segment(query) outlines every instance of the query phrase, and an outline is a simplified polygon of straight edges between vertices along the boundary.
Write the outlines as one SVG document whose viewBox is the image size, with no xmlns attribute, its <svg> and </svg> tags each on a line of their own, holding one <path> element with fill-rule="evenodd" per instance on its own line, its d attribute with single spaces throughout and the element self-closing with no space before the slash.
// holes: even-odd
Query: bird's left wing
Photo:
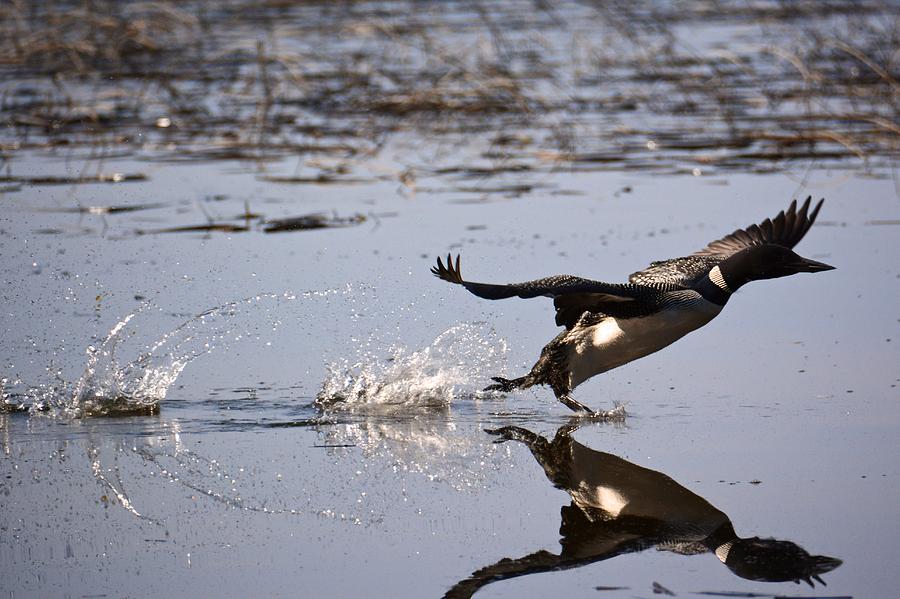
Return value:
<svg viewBox="0 0 900 599">
<path fill-rule="evenodd" d="M 805 235 L 813 224 L 824 202 L 823 198 L 809 211 L 812 197 L 808 196 L 798 210 L 796 199 L 792 201 L 787 210 L 782 210 L 772 219 L 768 218 L 761 222 L 736 231 L 710 243 L 704 248 L 694 253 L 695 256 L 719 256 L 726 258 L 748 247 L 766 244 L 774 244 L 792 249 Z"/>
<path fill-rule="evenodd" d="M 792 201 L 788 208 L 779 212 L 775 217 L 733 232 L 710 243 L 704 248 L 689 256 L 654 262 L 648 268 L 630 274 L 629 282 L 641 285 L 663 284 L 690 287 L 699 279 L 707 275 L 712 268 L 729 257 L 749 247 L 766 244 L 772 244 L 793 248 L 805 235 L 813 224 L 825 200 L 821 200 L 810 210 L 811 196 L 798 208 L 796 200 Z"/>
</svg>

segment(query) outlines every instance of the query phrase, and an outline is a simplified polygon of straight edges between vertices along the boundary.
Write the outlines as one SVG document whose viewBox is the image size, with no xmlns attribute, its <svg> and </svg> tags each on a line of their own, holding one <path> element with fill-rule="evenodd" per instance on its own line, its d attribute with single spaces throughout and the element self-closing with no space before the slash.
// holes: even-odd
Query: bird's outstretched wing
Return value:
<svg viewBox="0 0 900 599">
<path fill-rule="evenodd" d="M 554 299 L 557 324 L 572 328 L 584 312 L 589 312 L 624 318 L 636 317 L 653 312 L 657 306 L 657 289 L 644 288 L 631 284 L 613 284 L 567 275 L 558 275 L 520 283 L 506 284 L 490 284 L 467 281 L 461 277 L 459 255 L 455 261 L 448 254 L 446 266 L 439 257 L 436 266 L 431 269 L 432 274 L 445 281 L 464 286 L 468 291 L 482 298 L 494 300 L 515 297 L 526 298 L 549 297 Z"/>
<path fill-rule="evenodd" d="M 632 273 L 629 277 L 629 282 L 640 285 L 667 284 L 688 287 L 707 274 L 713 267 L 734 254 L 755 245 L 772 244 L 792 248 L 803 238 L 814 222 L 824 201 L 820 200 L 810 213 L 811 195 L 804 202 L 798 211 L 796 200 L 792 201 L 787 210 L 781 210 L 773 220 L 768 218 L 761 222 L 736 231 L 710 243 L 704 248 L 689 256 L 662 261 L 654 262 L 646 269 Z"/>
<path fill-rule="evenodd" d="M 810 214 L 809 210 L 811 196 L 808 196 L 798 212 L 796 199 L 792 201 L 787 211 L 780 211 L 774 219 L 766 219 L 757 225 L 752 225 L 744 229 L 740 229 L 718 240 L 712 242 L 703 249 L 693 254 L 700 256 L 729 256 L 753 245 L 772 244 L 792 248 L 803 238 L 814 222 L 823 204 L 824 200 L 819 201 Z"/>
<path fill-rule="evenodd" d="M 439 257 L 436 266 L 431 269 L 432 274 L 445 281 L 464 286 L 468 291 L 482 298 L 494 300 L 518 297 L 527 299 L 541 296 L 554 298 L 562 294 L 579 293 L 594 293 L 606 297 L 611 302 L 622 302 L 635 300 L 633 286 L 626 284 L 614 284 L 586 279 L 569 275 L 557 275 L 520 283 L 502 284 L 490 284 L 467 281 L 462 278 L 460 270 L 460 256 L 453 261 L 452 256 L 448 254 L 446 267 Z"/>
</svg>

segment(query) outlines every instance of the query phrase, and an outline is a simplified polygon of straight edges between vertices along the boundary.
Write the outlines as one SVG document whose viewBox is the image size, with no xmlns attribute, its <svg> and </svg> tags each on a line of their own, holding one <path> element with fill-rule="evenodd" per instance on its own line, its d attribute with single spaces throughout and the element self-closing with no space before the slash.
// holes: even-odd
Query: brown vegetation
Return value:
<svg viewBox="0 0 900 599">
<path fill-rule="evenodd" d="M 7 159 L 25 151 L 131 155 L 150 160 L 271 160 L 291 156 L 339 161 L 342 168 L 312 169 L 282 182 L 318 184 L 355 180 L 353 166 L 390 151 L 390 158 L 406 166 L 394 176 L 414 180 L 415 173 L 455 178 L 555 169 L 639 169 L 660 174 L 782 169 L 797 163 L 881 170 L 896 158 L 900 137 L 897 5 L 889 2 L 585 2 L 555 3 L 533 2 L 345 3 L 276 0 L 203 2 L 85 0 L 12 2 L 0 5 L 0 150 Z"/>
</svg>

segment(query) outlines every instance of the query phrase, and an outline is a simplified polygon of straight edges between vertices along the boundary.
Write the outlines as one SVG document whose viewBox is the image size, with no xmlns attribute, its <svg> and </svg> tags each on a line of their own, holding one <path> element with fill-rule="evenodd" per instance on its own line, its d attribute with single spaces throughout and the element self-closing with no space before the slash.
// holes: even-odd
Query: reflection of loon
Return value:
<svg viewBox="0 0 900 599">
<path fill-rule="evenodd" d="M 476 283 L 461 278 L 458 256 L 454 265 L 448 255 L 446 267 L 439 258 L 432 272 L 442 280 L 462 285 L 473 294 L 486 299 L 553 297 L 556 310 L 556 323 L 567 328 L 543 348 L 540 358 L 527 375 L 511 380 L 498 377 L 488 389 L 504 391 L 541 384 L 550 386 L 558 400 L 574 411 L 592 411 L 569 395 L 587 379 L 657 351 L 706 324 L 720 312 L 734 291 L 750 281 L 788 276 L 801 272 L 816 272 L 833 269 L 828 265 L 800 257 L 791 250 L 803 237 L 812 225 L 822 205 L 821 200 L 809 214 L 809 197 L 798 212 L 795 200 L 786 212 L 712 242 L 705 248 L 689 256 L 656 262 L 646 269 L 633 273 L 626 284 L 612 284 L 565 275 L 558 275 L 523 283 L 503 285 Z"/>
<path fill-rule="evenodd" d="M 804 580 L 812 586 L 814 580 L 826 584 L 818 576 L 836 568 L 842 563 L 840 559 L 812 555 L 790 541 L 738 537 L 728 516 L 663 473 L 644 468 L 613 455 L 593 450 L 573 440 L 571 435 L 578 426 L 567 425 L 560 428 L 552 442 L 526 429 L 510 426 L 488 432 L 501 436 L 499 441 L 516 440 L 528 446 L 552 483 L 570 494 L 572 502 L 561 509 L 561 553 L 557 555 L 543 550 L 515 559 L 505 558 L 474 573 L 447 592 L 446 598 L 467 598 L 489 583 L 535 573 L 569 569 L 654 547 L 684 554 L 712 552 L 736 575 L 750 580 L 776 582 Z"/>
</svg>

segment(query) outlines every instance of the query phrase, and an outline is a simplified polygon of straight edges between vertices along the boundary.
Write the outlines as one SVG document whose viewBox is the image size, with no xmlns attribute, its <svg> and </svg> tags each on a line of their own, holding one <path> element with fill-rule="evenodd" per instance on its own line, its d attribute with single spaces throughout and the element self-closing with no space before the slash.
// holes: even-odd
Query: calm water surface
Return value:
<svg viewBox="0 0 900 599">
<path fill-rule="evenodd" d="M 109 216 L 108 234 L 35 234 L 35 210 L 82 195 L 103 202 L 120 193 L 144 202 L 178 179 L 180 194 L 253 193 L 255 178 L 240 173 L 189 179 L 198 168 L 171 167 L 163 182 L 124 188 L 30 189 L 6 198 L 4 361 L 15 375 L 7 383 L 8 402 L 43 400 L 49 411 L 2 415 L 3 584 L 14 596 L 191 593 L 200 588 L 237 596 L 253 593 L 345 596 L 377 590 L 384 595 L 439 596 L 487 566 L 536 554 L 564 556 L 571 488 L 556 489 L 526 446 L 516 442 L 497 444 L 483 429 L 515 425 L 552 440 L 571 415 L 544 388 L 502 397 L 478 394 L 490 375 L 523 371 L 555 330 L 548 301 L 485 303 L 441 283 L 427 273 L 435 253 L 459 248 L 466 256 L 468 277 L 485 280 L 518 280 L 560 271 L 616 280 L 649 260 L 694 250 L 719 234 L 776 212 L 798 189 L 790 176 L 665 179 L 558 174 L 556 181 L 585 195 L 461 206 L 433 196 L 408 200 L 378 189 L 347 189 L 341 204 L 351 211 L 384 211 L 397 215 L 353 228 L 278 235 L 115 236 L 147 218 L 148 212 Z M 898 204 L 891 182 L 817 174 L 806 190 L 828 197 L 820 222 L 802 243 L 803 254 L 838 265 L 834 273 L 758 283 L 741 290 L 718 320 L 668 350 L 599 377 L 579 389 L 578 398 L 600 409 L 625 404 L 624 423 L 576 423 L 570 436 L 586 448 L 668 476 L 730 521 L 737 535 L 792 541 L 810 553 L 842 560 L 844 565 L 823 575 L 829 595 L 889 596 L 895 580 L 888 562 L 896 539 L 897 326 L 896 225 L 873 224 L 894 217 Z M 654 581 L 675 592 L 717 591 L 812 595 L 791 583 L 754 582 L 736 576 L 710 552 L 653 537 L 664 533 L 610 527 L 565 569 L 490 583 L 479 595 L 540 596 L 559 590 L 590 596 L 596 587 L 625 587 L 604 596 L 650 596 Z M 168 371 L 185 362 L 154 415 L 79 418 L 66 410 L 71 389 L 111 329 L 135 310 L 114 353 L 121 367 L 173 330 L 171 356 L 164 345 L 144 368 Z M 267 188 L 274 211 L 296 200 L 315 210 L 330 202 L 319 190 Z M 227 313 L 190 321 L 204 309 L 251 297 Z M 61 227 L 78 218 L 42 211 L 40 224 Z M 313 403 L 322 389 L 345 399 L 321 408 Z M 609 191 L 628 185 L 634 191 L 617 199 Z M 84 226 L 97 227 L 98 218 L 84 215 Z M 216 209 L 236 211 L 238 201 Z"/>
</svg>

